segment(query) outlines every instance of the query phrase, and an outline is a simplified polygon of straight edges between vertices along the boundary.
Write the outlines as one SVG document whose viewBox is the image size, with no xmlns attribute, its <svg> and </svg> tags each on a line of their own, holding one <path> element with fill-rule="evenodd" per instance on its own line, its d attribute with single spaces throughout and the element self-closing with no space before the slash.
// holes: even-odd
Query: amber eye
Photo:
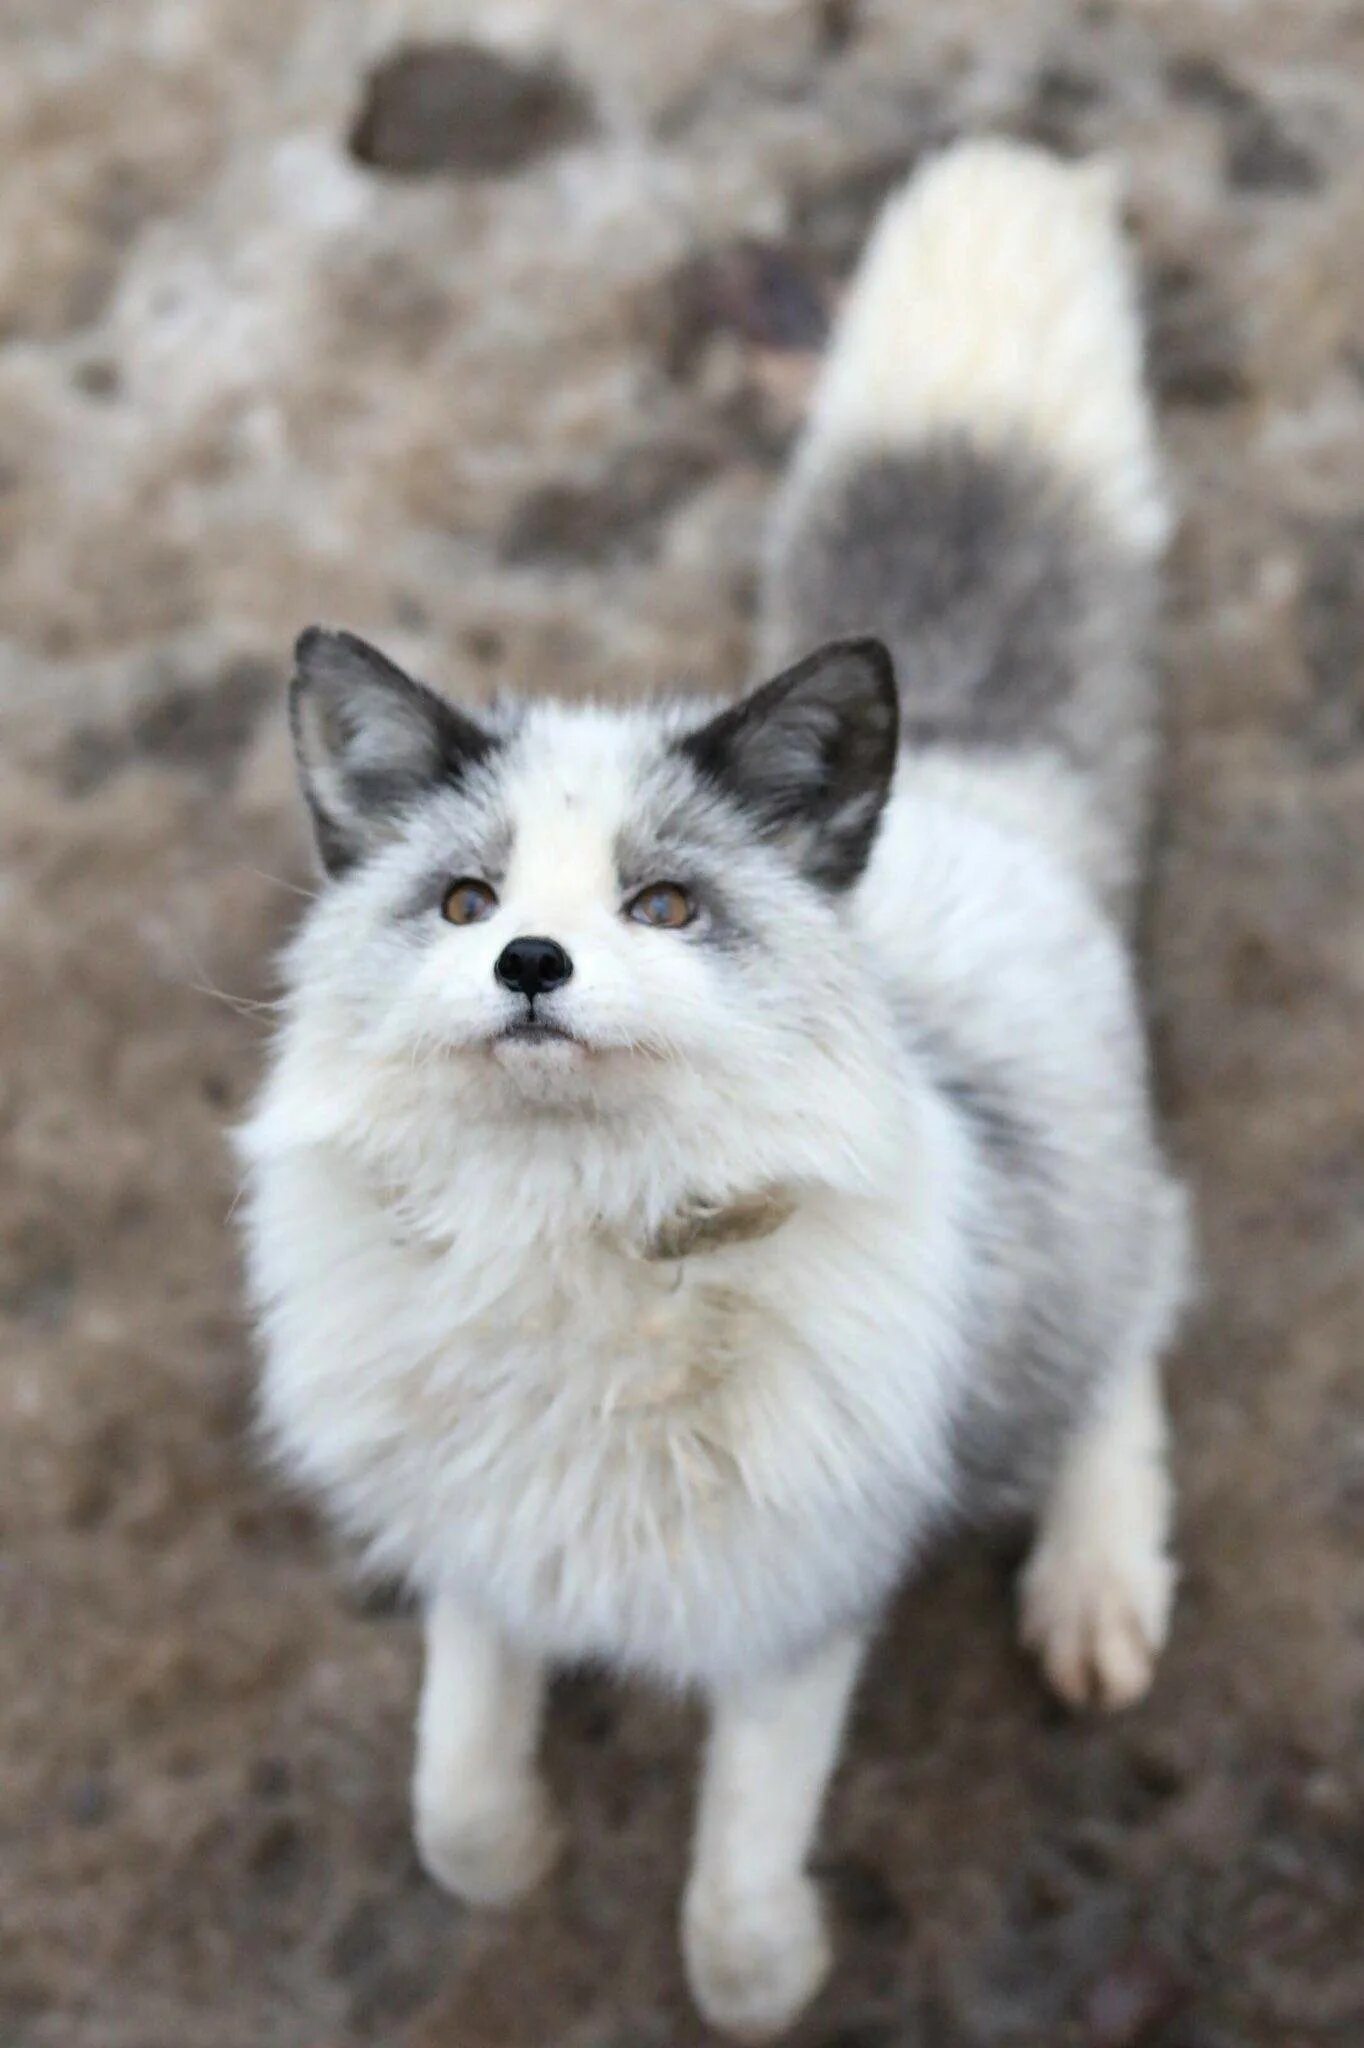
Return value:
<svg viewBox="0 0 1364 2048">
<path fill-rule="evenodd" d="M 670 883 L 656 883 L 640 891 L 627 906 L 627 913 L 631 919 L 639 923 L 659 928 L 677 929 L 689 924 L 695 915 L 694 907 L 686 892 L 678 885 Z"/>
<path fill-rule="evenodd" d="M 442 902 L 442 913 L 445 919 L 454 925 L 465 926 L 480 922 L 492 914 L 497 905 L 496 895 L 488 885 L 477 879 L 463 878 L 451 884 Z"/>
</svg>

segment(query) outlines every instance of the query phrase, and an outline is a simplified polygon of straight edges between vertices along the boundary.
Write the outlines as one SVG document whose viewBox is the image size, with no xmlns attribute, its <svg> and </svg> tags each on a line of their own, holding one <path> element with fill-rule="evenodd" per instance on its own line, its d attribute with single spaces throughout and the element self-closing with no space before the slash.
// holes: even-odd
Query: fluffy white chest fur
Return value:
<svg viewBox="0 0 1364 2048">
<path fill-rule="evenodd" d="M 382 1561 L 430 1590 L 453 1587 L 523 1643 L 559 1658 L 593 1657 L 686 1682 L 724 1683 L 755 1664 L 793 1662 L 835 1628 L 865 1619 L 903 1567 L 918 1529 L 943 1503 L 948 1478 L 944 1445 L 954 1332 L 941 1287 L 951 1259 L 921 1271 L 945 1231 L 910 1227 L 916 1205 L 908 1186 L 897 1214 L 869 1201 L 811 1199 L 770 1238 L 675 1261 L 654 1259 L 583 1212 L 556 1240 L 543 1235 L 541 1205 L 510 1187 L 468 1202 L 455 1234 L 426 1236 L 336 1157 L 307 1151 L 282 1159 L 268 1175 L 259 1220 L 289 1283 L 266 1401 L 270 1422 L 304 1476 L 321 1488 Z"/>
<path fill-rule="evenodd" d="M 421 1593 L 429 1648 L 414 1777 L 418 1842 L 430 1870 L 466 1898 L 507 1898 L 547 1867 L 556 1833 L 533 1757 L 547 1671 L 585 1657 L 707 1691 L 716 1712 L 683 1928 L 693 1989 L 711 2020 L 750 2038 L 777 2030 L 806 2000 L 828 1961 L 816 1897 L 802 1869 L 864 1641 L 928 1536 L 953 1520 L 1024 1511 L 1040 1525 L 1024 1588 L 1024 1631 L 1062 1692 L 1119 1704 L 1143 1690 L 1164 1631 L 1171 1583 L 1158 1364 L 1185 1286 L 1184 1208 L 1152 1132 L 1141 1021 L 1125 945 L 1155 752 L 1147 631 L 1152 557 L 1164 529 L 1126 267 L 1106 179 L 1006 145 L 954 151 L 889 206 L 855 286 L 776 526 L 762 629 L 774 659 L 807 656 L 735 706 L 514 707 L 475 721 L 346 634 L 305 634 L 291 704 L 300 770 L 328 880 L 289 953 L 287 1013 L 258 1109 L 243 1134 L 249 1274 L 264 1337 L 263 1416 L 281 1457 L 371 1555 Z"/>
</svg>

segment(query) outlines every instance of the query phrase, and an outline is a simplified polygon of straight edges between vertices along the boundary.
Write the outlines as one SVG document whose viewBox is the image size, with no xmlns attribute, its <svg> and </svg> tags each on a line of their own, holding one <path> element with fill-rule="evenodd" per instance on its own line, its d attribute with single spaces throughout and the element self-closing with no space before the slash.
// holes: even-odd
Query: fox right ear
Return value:
<svg viewBox="0 0 1364 2048">
<path fill-rule="evenodd" d="M 678 743 L 699 772 L 744 807 L 767 838 L 784 847 L 809 879 L 835 892 L 850 887 L 865 867 L 891 785 L 898 749 L 899 705 L 890 652 L 874 637 L 830 642 Z"/>
<path fill-rule="evenodd" d="M 301 635 L 295 647 L 296 669 L 290 692 L 290 717 L 300 782 L 311 812 L 320 856 L 328 873 L 339 874 L 393 834 L 405 809 L 440 784 L 455 785 L 498 744 L 495 737 L 436 693 L 411 678 L 368 643 L 350 634 L 313 626 Z"/>
</svg>

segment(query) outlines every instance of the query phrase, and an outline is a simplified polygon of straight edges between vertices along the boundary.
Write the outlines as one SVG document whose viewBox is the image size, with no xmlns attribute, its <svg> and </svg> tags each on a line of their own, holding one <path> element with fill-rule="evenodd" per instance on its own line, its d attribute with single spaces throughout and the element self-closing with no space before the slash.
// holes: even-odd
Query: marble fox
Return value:
<svg viewBox="0 0 1364 2048">
<path fill-rule="evenodd" d="M 415 1836 L 429 1872 L 467 1901 L 507 1902 L 547 1872 L 561 1835 L 535 1753 L 548 1674 L 580 1660 L 701 1693 L 711 1716 L 681 1933 L 692 1992 L 711 2023 L 744 2039 L 779 2033 L 815 1993 L 830 1960 L 819 1896 L 805 1866 L 865 1645 L 925 1547 L 955 1527 L 1022 1515 L 1036 1530 L 1021 1582 L 1021 1632 L 1066 1700 L 1120 1706 L 1144 1692 L 1166 1631 L 1173 1576 L 1160 1364 L 1187 1290 L 1186 1207 L 1156 1135 L 1130 939 L 1158 755 L 1152 629 L 1167 510 L 1141 371 L 1141 337 L 1110 172 L 980 140 L 948 149 L 888 200 L 851 285 L 773 521 L 760 602 L 761 683 L 735 701 L 457 706 L 348 633 L 312 628 L 299 640 L 291 706 L 298 767 L 326 880 L 287 953 L 287 1005 L 262 1092 L 242 1136 L 250 1281 L 264 1345 L 263 1420 L 288 1469 L 423 1606 L 426 1652 L 414 1771 Z"/>
</svg>

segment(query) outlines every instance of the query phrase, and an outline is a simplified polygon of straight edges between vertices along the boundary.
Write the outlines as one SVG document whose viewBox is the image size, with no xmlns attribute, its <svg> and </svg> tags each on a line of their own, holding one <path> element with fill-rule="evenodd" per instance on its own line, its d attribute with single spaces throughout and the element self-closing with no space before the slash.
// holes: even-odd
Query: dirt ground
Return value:
<svg viewBox="0 0 1364 2048">
<path fill-rule="evenodd" d="M 348 1586 L 314 1521 L 254 1460 L 225 1134 L 258 1072 L 274 951 L 311 878 L 280 708 L 287 646 L 310 618 L 347 622 L 471 700 L 500 685 L 624 694 L 680 674 L 724 687 L 744 673 L 759 525 L 831 299 L 880 193 L 923 149 L 958 130 L 999 128 L 1126 157 L 1152 315 L 1152 371 L 1184 517 L 1169 569 L 1173 763 L 1152 927 L 1152 1019 L 1174 1145 L 1199 1191 L 1207 1287 L 1174 1373 L 1185 1581 L 1172 1646 L 1149 1704 L 1104 1726 L 1069 1720 L 1048 1702 L 1011 1642 L 1010 1558 L 973 1549 L 907 1592 L 869 1674 L 822 1851 L 842 1936 L 838 1975 L 795 2037 L 801 2048 L 1352 2048 L 1364 2039 L 1364 78 L 1364 9 L 1320 0 L 1031 5 L 1025 0 L 491 0 L 482 8 L 332 0 L 7 0 L 0 67 L 0 1130 L 0 2045 L 13 2048 L 699 2048 L 673 1945 L 697 1729 L 689 1709 L 575 1676 L 555 1702 L 549 1764 L 574 1818 L 573 1855 L 542 1896 L 508 1919 L 462 1913 L 418 1875 L 404 1812 L 416 1640 L 397 1598 Z"/>
</svg>

